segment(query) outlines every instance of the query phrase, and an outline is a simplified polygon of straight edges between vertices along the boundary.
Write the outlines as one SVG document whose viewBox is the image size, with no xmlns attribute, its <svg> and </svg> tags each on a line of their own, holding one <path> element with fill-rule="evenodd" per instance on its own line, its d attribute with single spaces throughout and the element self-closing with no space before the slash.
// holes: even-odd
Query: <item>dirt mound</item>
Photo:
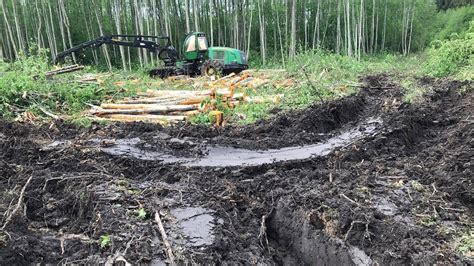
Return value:
<svg viewBox="0 0 474 266">
<path fill-rule="evenodd" d="M 166 259 L 165 246 L 154 218 L 156 212 L 160 215 L 176 258 L 180 262 L 202 263 L 283 264 L 393 264 L 473 263 L 461 254 L 466 248 L 464 240 L 472 227 L 473 191 L 471 162 L 473 133 L 471 120 L 473 93 L 469 83 L 432 80 L 419 80 L 433 90 L 422 102 L 414 104 L 402 103 L 403 89 L 386 75 L 365 77 L 367 87 L 358 94 L 296 112 L 281 114 L 269 120 L 245 127 L 233 127 L 219 130 L 200 127 L 184 126 L 169 129 L 140 123 L 121 126 L 97 126 L 85 131 L 70 126 L 36 127 L 0 121 L 0 221 L 0 228 L 12 217 L 0 234 L 0 261 L 7 263 L 101 263 L 117 261 L 121 256 L 133 263 L 163 263 Z M 361 121 L 370 117 L 382 118 L 383 124 L 375 133 L 362 137 L 324 156 L 248 167 L 190 167 L 179 164 L 164 164 L 159 160 L 142 160 L 128 156 L 114 156 L 103 152 L 104 143 L 97 145 L 92 140 L 139 137 L 145 150 L 155 149 L 167 153 L 200 156 L 197 151 L 211 143 L 265 149 L 318 142 L 349 128 L 362 126 Z M 12 213 L 19 201 L 20 211 Z"/>
</svg>

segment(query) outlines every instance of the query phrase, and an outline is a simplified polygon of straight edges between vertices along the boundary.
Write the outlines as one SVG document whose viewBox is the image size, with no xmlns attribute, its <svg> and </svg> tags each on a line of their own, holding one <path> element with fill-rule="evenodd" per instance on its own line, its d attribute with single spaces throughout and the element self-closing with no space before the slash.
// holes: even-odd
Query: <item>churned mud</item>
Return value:
<svg viewBox="0 0 474 266">
<path fill-rule="evenodd" d="M 420 102 L 409 104 L 402 101 L 404 90 L 386 74 L 362 78 L 367 86 L 357 94 L 301 110 L 279 113 L 273 118 L 244 127 L 209 128 L 202 126 L 181 125 L 171 128 L 138 123 L 125 125 L 96 125 L 87 131 L 67 124 L 36 126 L 0 121 L 0 261 L 5 264 L 46 263 L 105 263 L 124 262 L 161 265 L 171 262 L 155 217 L 160 216 L 176 263 L 214 263 L 339 265 L 472 263 L 472 247 L 466 247 L 466 237 L 472 236 L 474 192 L 472 181 L 473 111 L 472 83 L 421 78 L 418 84 L 431 90 Z"/>
</svg>

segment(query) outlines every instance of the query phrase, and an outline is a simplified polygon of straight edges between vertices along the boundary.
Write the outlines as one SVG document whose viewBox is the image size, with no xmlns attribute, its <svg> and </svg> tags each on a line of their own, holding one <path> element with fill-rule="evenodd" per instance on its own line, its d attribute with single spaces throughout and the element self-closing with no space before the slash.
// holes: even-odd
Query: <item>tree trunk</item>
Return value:
<svg viewBox="0 0 474 266">
<path fill-rule="evenodd" d="M 384 18 L 383 28 L 382 41 L 381 47 L 382 53 L 385 49 L 386 35 L 386 31 L 387 15 L 387 1 L 389 0 L 385 0 Z"/>
<path fill-rule="evenodd" d="M 264 0 L 257 0 L 258 9 L 260 26 L 260 50 L 263 64 L 267 63 L 266 62 L 266 54 L 265 35 L 265 26 L 262 9 L 262 1 Z"/>
<path fill-rule="evenodd" d="M 312 47 L 314 50 L 317 46 L 319 49 L 320 43 L 320 12 L 321 0 L 317 0 L 317 8 L 315 20 L 315 24 L 313 34 L 313 40 Z"/>
<path fill-rule="evenodd" d="M 189 9 L 189 0 L 185 0 L 185 12 L 186 28 L 186 33 L 188 33 L 192 30 L 190 30 L 190 26 Z"/>
<path fill-rule="evenodd" d="M 102 48 L 106 62 L 109 71 L 112 71 L 112 67 L 109 53 L 107 45 L 103 45 Z M 100 35 L 103 36 L 104 34 L 103 28 L 101 20 L 103 19 L 99 17 L 99 14 L 97 9 L 95 9 L 95 14 L 97 21 L 99 29 Z M 94 2 L 96 3 L 95 0 Z"/>
<path fill-rule="evenodd" d="M 336 44 L 336 53 L 340 54 L 341 42 L 342 42 L 341 31 L 341 20 L 340 16 L 341 0 L 337 0 L 337 27 Z"/>
<path fill-rule="evenodd" d="M 13 32 L 8 19 L 7 12 L 6 8 L 4 4 L 4 0 L 0 0 L 1 7 L 4 19 L 4 20 L 9 37 L 11 46 L 13 47 L 13 50 L 15 58 L 18 58 L 18 51 L 17 46 L 15 40 L 13 36 Z"/>
<path fill-rule="evenodd" d="M 198 6 L 196 2 L 199 0 L 193 0 L 193 11 L 194 15 L 195 31 L 198 32 L 199 30 L 199 17 Z"/>
<path fill-rule="evenodd" d="M 296 54 L 296 0 L 292 0 L 291 17 L 291 35 L 290 48 L 289 55 L 291 59 L 295 59 L 294 58 Z"/>
</svg>

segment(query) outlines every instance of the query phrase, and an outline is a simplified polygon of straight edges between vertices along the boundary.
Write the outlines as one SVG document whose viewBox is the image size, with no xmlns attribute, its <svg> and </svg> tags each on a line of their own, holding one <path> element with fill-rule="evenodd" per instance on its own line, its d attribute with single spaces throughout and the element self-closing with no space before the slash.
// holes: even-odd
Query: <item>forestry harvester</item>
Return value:
<svg viewBox="0 0 474 266">
<path fill-rule="evenodd" d="M 63 59 L 67 56 L 84 49 L 91 48 L 98 48 L 105 44 L 110 45 L 133 47 L 146 49 L 157 55 L 160 60 L 164 62 L 164 67 L 151 70 L 149 74 L 153 77 L 165 78 L 170 76 L 181 75 L 197 76 L 198 75 L 210 76 L 226 74 L 234 72 L 238 73 L 248 68 L 247 55 L 243 52 L 237 49 L 222 47 L 208 47 L 208 42 L 205 33 L 199 32 L 192 32 L 186 35 L 183 45 L 181 58 L 176 49 L 171 44 L 170 37 L 158 36 L 126 35 L 120 35 L 102 36 L 90 41 L 85 42 L 58 54 L 53 62 L 56 63 Z M 160 41 L 165 43 L 161 45 Z M 127 40 L 128 39 L 133 39 L 133 41 Z"/>
</svg>

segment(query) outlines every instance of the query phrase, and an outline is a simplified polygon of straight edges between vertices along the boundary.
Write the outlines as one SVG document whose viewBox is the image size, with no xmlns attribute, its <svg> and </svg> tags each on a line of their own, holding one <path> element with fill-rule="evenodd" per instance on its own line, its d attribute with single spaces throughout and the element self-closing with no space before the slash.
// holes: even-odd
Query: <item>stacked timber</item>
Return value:
<svg viewBox="0 0 474 266">
<path fill-rule="evenodd" d="M 104 103 L 99 106 L 95 106 L 90 110 L 90 114 L 97 120 L 132 122 L 138 121 L 163 124 L 167 125 L 187 120 L 191 116 L 204 112 L 210 114 L 217 110 L 217 102 L 224 102 L 230 109 L 242 103 L 278 103 L 284 95 L 268 96 L 251 96 L 247 95 L 247 90 L 257 88 L 269 84 L 277 83 L 265 76 L 269 74 L 257 74 L 250 72 L 244 72 L 239 75 L 233 74 L 217 79 L 209 81 L 209 78 L 191 78 L 184 76 L 172 77 L 164 81 L 164 84 L 189 83 L 193 84 L 194 90 L 160 90 L 152 89 L 138 93 L 137 97 L 124 99 L 111 103 Z M 284 85 L 292 84 L 291 80 L 284 80 Z M 117 82 L 116 86 L 122 86 L 126 82 Z M 132 80 L 133 83 L 139 84 L 140 80 Z M 238 90 L 242 91 L 237 93 Z"/>
</svg>

